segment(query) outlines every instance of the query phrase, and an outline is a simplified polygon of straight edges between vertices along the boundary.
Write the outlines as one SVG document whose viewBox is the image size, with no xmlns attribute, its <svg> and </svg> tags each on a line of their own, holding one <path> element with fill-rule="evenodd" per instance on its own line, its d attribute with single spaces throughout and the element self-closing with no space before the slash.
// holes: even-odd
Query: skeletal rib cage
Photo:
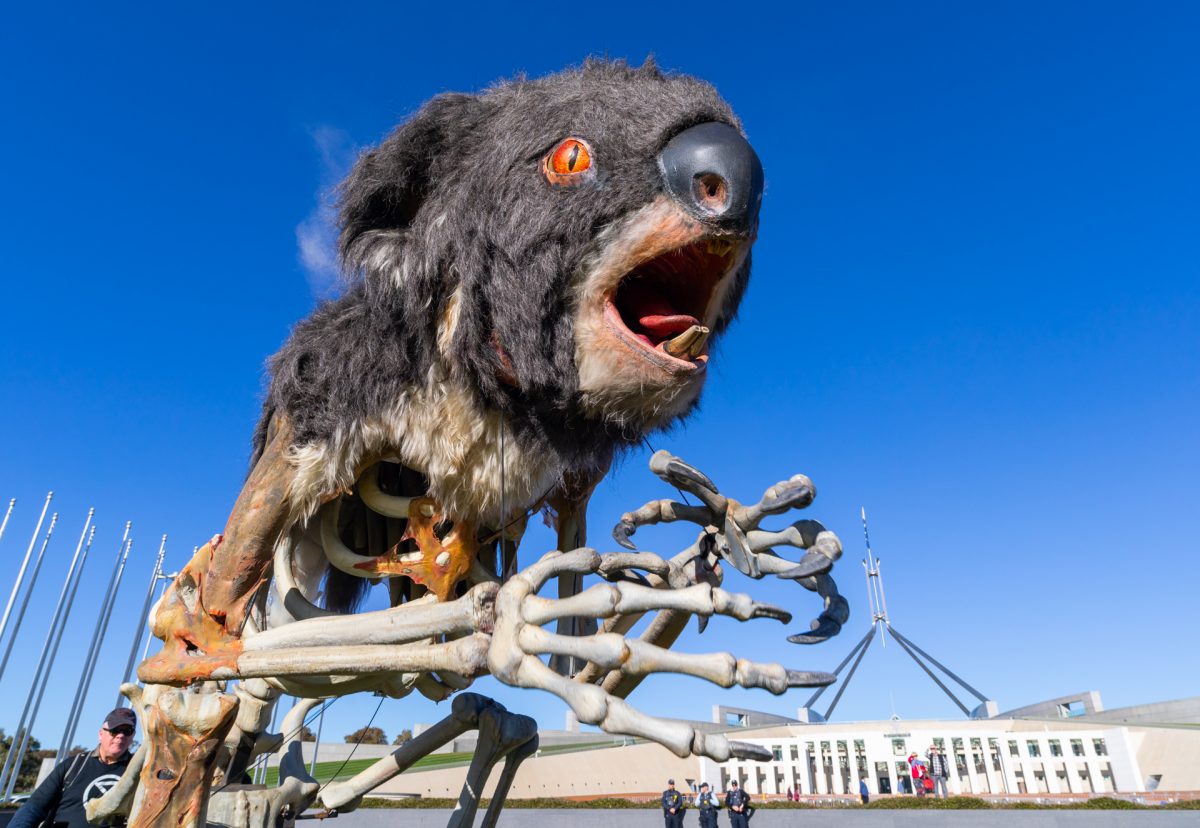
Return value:
<svg viewBox="0 0 1200 828">
<path fill-rule="evenodd" d="M 262 596 L 247 621 L 238 657 L 187 688 L 125 685 L 123 690 L 142 713 L 148 736 L 117 787 L 87 806 L 91 821 L 126 813 L 137 826 L 178 821 L 178 800 L 188 772 L 158 771 L 151 791 L 137 780 L 155 745 L 173 744 L 208 776 L 195 780 L 199 798 L 187 808 L 195 824 L 263 828 L 313 807 L 351 811 L 366 794 L 467 730 L 478 730 L 477 748 L 450 826 L 472 826 L 482 792 L 496 763 L 505 761 L 482 824 L 494 826 L 518 766 L 537 749 L 537 724 L 482 696 L 463 692 L 479 675 L 490 674 L 506 685 L 547 691 L 565 701 L 580 721 L 609 732 L 657 742 L 682 757 L 770 759 L 762 748 L 639 712 L 624 700 L 648 674 L 668 672 L 694 676 L 724 687 L 759 687 L 778 695 L 793 687 L 820 687 L 834 676 L 737 658 L 728 653 L 682 654 L 669 649 L 693 615 L 703 628 L 712 615 L 791 622 L 790 612 L 722 588 L 725 564 L 756 580 L 770 575 L 793 581 L 822 598 L 824 608 L 807 633 L 789 636 L 792 643 L 813 644 L 838 633 L 849 611 L 829 572 L 842 551 L 837 537 L 814 520 L 797 520 L 780 531 L 761 529 L 762 520 L 810 505 L 816 489 L 802 474 L 769 487 L 757 503 L 747 506 L 722 495 L 706 474 L 662 450 L 650 460 L 651 470 L 666 483 L 699 499 L 698 505 L 658 499 L 622 516 L 612 535 L 628 551 L 600 553 L 588 548 L 550 552 L 522 571 L 516 571 L 516 541 L 524 525 L 479 540 L 439 519 L 434 503 L 387 493 L 379 479 L 396 479 L 397 469 L 373 467 L 360 478 L 355 493 L 333 500 L 276 544 L 270 602 Z M 438 702 L 456 693 L 450 716 L 351 778 L 320 787 L 305 768 L 298 739 L 305 718 L 321 700 L 366 691 L 400 698 L 415 690 Z M 388 578 L 393 607 L 344 615 L 317 605 L 326 564 L 348 575 L 370 579 Z M 696 541 L 670 559 L 637 550 L 631 539 L 639 527 L 681 521 L 702 527 Z M 272 752 L 280 757 L 279 785 L 266 791 L 235 785 L 251 760 Z M 551 580 L 591 575 L 602 581 L 575 594 L 553 599 L 538 594 Z M 277 700 L 283 693 L 299 697 L 277 734 L 266 733 Z M 437 555 L 413 541 L 411 526 L 422 519 L 438 533 Z M 546 656 L 585 665 L 571 677 L 550 668 Z M 796 562 L 776 550 L 789 547 L 804 553 Z M 581 619 L 601 619 L 598 628 L 570 626 Z M 628 635 L 641 620 L 649 619 L 639 636 Z M 224 682 L 239 679 L 231 694 Z"/>
</svg>

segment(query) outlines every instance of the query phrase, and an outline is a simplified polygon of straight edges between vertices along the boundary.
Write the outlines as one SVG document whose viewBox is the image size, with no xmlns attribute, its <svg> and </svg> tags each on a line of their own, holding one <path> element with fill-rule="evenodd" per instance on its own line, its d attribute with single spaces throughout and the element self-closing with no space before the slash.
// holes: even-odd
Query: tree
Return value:
<svg viewBox="0 0 1200 828">
<path fill-rule="evenodd" d="M 299 741 L 304 742 L 316 742 L 316 734 L 307 726 L 302 724 L 299 734 Z"/>
<path fill-rule="evenodd" d="M 401 745 L 412 739 L 412 733 L 410 729 L 404 729 L 396 736 L 392 744 L 395 745 Z"/>
<path fill-rule="evenodd" d="M 383 730 L 377 727 L 363 727 L 344 737 L 345 743 L 378 744 L 387 745 L 386 735 Z"/>
<path fill-rule="evenodd" d="M 56 752 L 40 750 L 40 742 L 35 738 L 31 738 L 19 770 L 16 783 L 14 787 L 14 792 L 24 792 L 32 790 L 36 782 L 42 759 L 54 756 Z M 0 765 L 3 765 L 13 744 L 13 738 L 7 735 L 0 728 Z"/>
</svg>

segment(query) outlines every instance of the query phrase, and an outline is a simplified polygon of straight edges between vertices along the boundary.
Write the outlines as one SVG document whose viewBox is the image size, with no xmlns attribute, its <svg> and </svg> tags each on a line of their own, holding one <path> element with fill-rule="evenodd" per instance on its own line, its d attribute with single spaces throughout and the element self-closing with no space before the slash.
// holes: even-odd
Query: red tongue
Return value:
<svg viewBox="0 0 1200 828">
<path fill-rule="evenodd" d="M 675 314 L 673 315 L 646 315 L 639 318 L 639 324 L 650 335 L 660 339 L 667 339 L 672 338 L 698 324 L 698 320 L 689 315 Z"/>
<path fill-rule="evenodd" d="M 631 316 L 646 335 L 661 340 L 672 338 L 698 324 L 698 320 L 688 314 L 679 314 L 667 299 L 652 286 L 644 282 L 636 282 L 623 291 L 622 302 L 628 312 L 627 321 Z"/>
</svg>

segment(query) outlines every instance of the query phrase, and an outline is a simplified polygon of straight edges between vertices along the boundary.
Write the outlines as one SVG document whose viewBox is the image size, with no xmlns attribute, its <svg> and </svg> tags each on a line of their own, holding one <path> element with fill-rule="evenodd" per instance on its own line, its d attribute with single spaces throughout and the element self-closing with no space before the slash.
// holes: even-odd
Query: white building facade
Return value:
<svg viewBox="0 0 1200 828">
<path fill-rule="evenodd" d="M 700 777 L 725 790 L 734 778 L 751 794 L 783 794 L 789 791 L 805 795 L 857 794 L 859 777 L 866 776 L 871 794 L 908 792 L 909 754 L 916 753 L 923 761 L 931 744 L 943 749 L 953 768 L 948 784 L 951 794 L 1031 794 L 1141 792 L 1146 790 L 1137 761 L 1137 751 L 1126 728 L 1045 723 L 1008 719 L 949 721 L 890 721 L 837 724 L 795 725 L 771 729 L 777 737 L 746 736 L 743 741 L 765 746 L 775 757 L 767 762 L 701 760 Z"/>
</svg>

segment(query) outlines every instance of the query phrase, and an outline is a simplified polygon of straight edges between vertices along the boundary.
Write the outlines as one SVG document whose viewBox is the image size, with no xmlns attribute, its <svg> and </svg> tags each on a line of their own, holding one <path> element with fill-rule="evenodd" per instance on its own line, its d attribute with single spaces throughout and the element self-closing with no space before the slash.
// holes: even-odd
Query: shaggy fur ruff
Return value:
<svg viewBox="0 0 1200 828">
<path fill-rule="evenodd" d="M 271 380 L 255 442 L 258 456 L 273 415 L 285 412 L 296 434 L 290 452 L 297 469 L 292 495 L 298 518 L 313 513 L 321 498 L 350 486 L 365 463 L 390 456 L 423 473 L 449 514 L 496 522 L 502 497 L 509 512 L 531 504 L 567 472 L 603 469 L 615 451 L 687 415 L 697 401 L 704 372 L 671 388 L 607 387 L 603 361 L 588 363 L 594 339 L 577 328 L 586 285 L 611 246 L 665 199 L 657 155 L 673 136 L 693 125 L 713 120 L 741 128 L 730 109 L 709 85 L 696 79 L 616 62 L 589 61 L 584 66 L 541 79 L 509 81 L 478 95 L 444 94 L 431 100 L 376 148 L 363 154 L 340 190 L 340 253 L 349 284 L 342 296 L 315 309 L 270 362 Z M 541 172 L 541 160 L 569 135 L 588 140 L 594 155 L 596 178 L 580 187 L 551 187 Z M 749 275 L 748 243 L 707 321 L 717 336 L 734 316 Z"/>
</svg>

